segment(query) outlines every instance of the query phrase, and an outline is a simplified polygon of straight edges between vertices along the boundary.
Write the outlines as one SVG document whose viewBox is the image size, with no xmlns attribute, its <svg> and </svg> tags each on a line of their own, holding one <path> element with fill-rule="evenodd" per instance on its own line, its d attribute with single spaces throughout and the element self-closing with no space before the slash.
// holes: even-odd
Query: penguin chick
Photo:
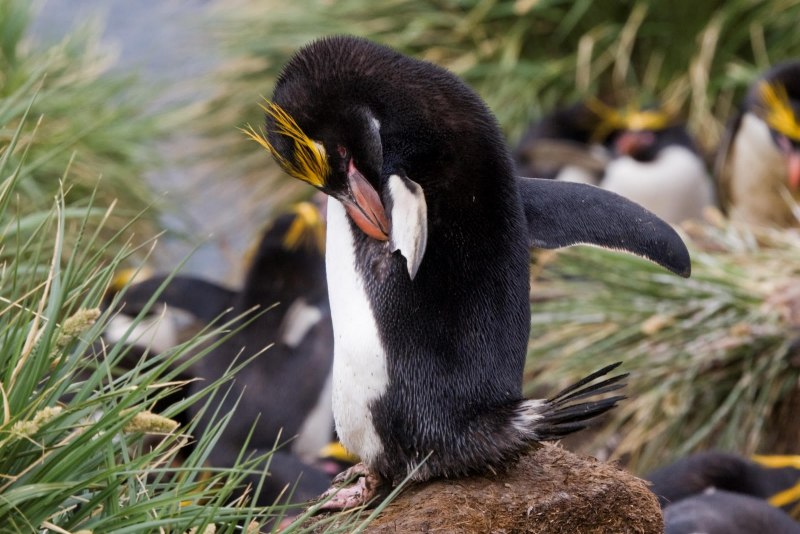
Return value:
<svg viewBox="0 0 800 534">
<path fill-rule="evenodd" d="M 751 534 L 758 533 L 781 534 L 800 534 L 800 525 L 782 510 L 773 507 L 760 499 L 736 493 L 712 489 L 702 494 L 691 497 L 669 506 L 664 511 L 665 534 Z"/>
<path fill-rule="evenodd" d="M 599 118 L 582 101 L 567 107 L 557 109 L 533 124 L 522 137 L 513 154 L 518 175 L 529 177 L 546 178 L 597 185 L 602 177 L 604 170 L 610 159 L 610 155 L 603 145 L 592 141 L 592 134 L 598 128 Z"/>
<path fill-rule="evenodd" d="M 743 103 L 741 111 L 729 124 L 716 160 L 716 170 L 722 207 L 732 220 L 763 226 L 784 227 L 797 227 L 799 219 L 794 202 L 800 197 L 800 60 L 780 64 L 768 71 L 752 84 Z"/>
<path fill-rule="evenodd" d="M 705 208 L 714 204 L 713 184 L 704 160 L 685 126 L 681 124 L 667 111 L 657 107 L 641 110 L 631 107 L 622 110 L 612 109 L 596 100 L 591 105 L 604 120 L 597 131 L 612 154 L 599 185 L 604 189 L 614 192 L 636 202 L 673 225 L 689 219 L 701 219 Z"/>
<path fill-rule="evenodd" d="M 800 497 L 800 456 L 754 456 L 751 460 L 736 454 L 715 451 L 694 454 L 654 471 L 645 477 L 652 484 L 651 488 L 658 498 L 662 508 L 681 500 L 701 493 L 710 487 L 764 499 L 790 513 L 797 507 Z"/>
<path fill-rule="evenodd" d="M 603 378 L 614 366 L 605 368 L 550 399 L 526 400 L 521 392 L 530 321 L 529 294 L 529 245 L 555 247 L 584 242 L 637 252 L 683 274 L 689 274 L 689 256 L 681 240 L 668 225 L 640 207 L 612 193 L 584 184 L 516 178 L 507 148 L 496 121 L 478 95 L 448 71 L 362 39 L 337 36 L 316 41 L 295 54 L 280 74 L 271 102 L 266 103 L 266 138 L 251 129 L 250 136 L 268 149 L 287 173 L 329 194 L 326 264 L 334 332 L 333 407 L 337 432 L 344 445 L 363 460 L 351 473 L 363 475 L 353 487 L 341 489 L 326 505 L 331 508 L 361 505 L 376 494 L 379 483 L 461 476 L 501 469 L 534 442 L 559 438 L 586 426 L 589 420 L 613 407 L 621 397 L 586 400 L 620 388 L 622 376 Z"/>
</svg>

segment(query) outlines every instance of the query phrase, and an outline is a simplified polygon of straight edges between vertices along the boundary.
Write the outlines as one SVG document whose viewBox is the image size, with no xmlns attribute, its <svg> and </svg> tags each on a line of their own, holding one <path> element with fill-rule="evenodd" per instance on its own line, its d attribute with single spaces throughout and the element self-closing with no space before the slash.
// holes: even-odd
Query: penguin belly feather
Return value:
<svg viewBox="0 0 800 534">
<path fill-rule="evenodd" d="M 347 449 L 356 454 L 369 465 L 375 462 L 383 448 L 372 418 L 370 404 L 385 393 L 388 385 L 387 356 L 380 342 L 378 326 L 364 287 L 364 282 L 355 266 L 355 242 L 345 209 L 339 201 L 331 198 L 328 203 L 328 219 L 326 265 L 334 336 L 334 350 L 332 404 L 337 433 Z"/>
</svg>

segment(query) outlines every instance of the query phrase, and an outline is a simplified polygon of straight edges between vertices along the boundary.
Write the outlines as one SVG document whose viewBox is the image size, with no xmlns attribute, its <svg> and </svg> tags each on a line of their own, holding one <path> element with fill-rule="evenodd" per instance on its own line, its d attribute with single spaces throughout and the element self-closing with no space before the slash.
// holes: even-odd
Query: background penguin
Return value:
<svg viewBox="0 0 800 534">
<path fill-rule="evenodd" d="M 514 151 L 514 158 L 519 176 L 553 179 L 597 185 L 600 181 L 611 156 L 603 145 L 592 142 L 592 136 L 599 124 L 599 117 L 582 102 L 567 107 L 558 109 L 534 123 L 525 133 Z"/>
<path fill-rule="evenodd" d="M 797 513 L 800 499 L 800 456 L 754 456 L 752 460 L 735 454 L 712 451 L 694 454 L 655 471 L 644 477 L 652 483 L 651 489 L 655 493 L 663 508 L 686 498 L 700 494 L 709 488 L 713 488 L 748 495 L 769 501 L 773 505 L 782 507 L 787 513 Z"/>
<path fill-rule="evenodd" d="M 736 493 L 718 490 L 710 490 L 705 493 L 688 498 L 667 507 L 664 511 L 665 534 L 754 534 L 758 533 L 769 534 L 800 534 L 800 525 L 782 510 L 773 507 L 760 499 Z"/>
<path fill-rule="evenodd" d="M 671 224 L 678 224 L 688 219 L 701 219 L 704 208 L 714 204 L 715 195 L 711 177 L 707 171 L 705 162 L 684 124 L 679 123 L 671 112 L 659 107 L 641 109 L 631 106 L 621 109 L 613 109 L 595 100 L 590 105 L 602 120 L 595 135 L 599 135 L 611 153 L 611 157 L 599 184 L 602 188 L 619 194 L 640 204 Z"/>
<path fill-rule="evenodd" d="M 764 226 L 788 227 L 797 226 L 799 218 L 793 209 L 794 201 L 800 194 L 800 61 L 792 61 L 777 65 L 752 84 L 744 101 L 740 114 L 730 122 L 718 154 L 716 166 L 722 206 L 733 220 Z"/>
<path fill-rule="evenodd" d="M 272 102 L 267 102 L 267 138 L 250 129 L 251 137 L 267 148 L 286 172 L 329 194 L 326 262 L 334 332 L 333 406 L 339 438 L 363 461 L 347 474 L 362 474 L 353 487 L 339 490 L 327 507 L 347 507 L 369 501 L 382 481 L 397 483 L 410 474 L 415 481 L 501 469 L 535 441 L 556 439 L 587 426 L 589 419 L 613 407 L 620 398 L 585 399 L 620 388 L 620 376 L 595 382 L 615 366 L 608 366 L 548 400 L 525 400 L 520 392 L 530 323 L 529 292 L 529 244 L 549 248 L 584 242 L 634 251 L 688 276 L 689 255 L 675 231 L 644 209 L 618 196 L 587 185 L 548 180 L 518 179 L 497 123 L 481 99 L 454 75 L 432 64 L 405 57 L 385 47 L 353 37 L 332 37 L 315 42 L 296 53 L 279 76 Z"/>
<path fill-rule="evenodd" d="M 242 288 L 233 299 L 232 317 L 259 308 L 256 312 L 244 318 L 242 327 L 194 366 L 193 375 L 204 380 L 189 386 L 192 393 L 222 376 L 238 357 L 240 361 L 271 345 L 269 349 L 256 357 L 238 373 L 224 399 L 220 399 L 219 412 L 225 413 L 237 407 L 220 440 L 212 451 L 209 460 L 212 465 L 223 467 L 233 465 L 255 422 L 257 426 L 249 441 L 249 449 L 262 452 L 272 449 L 276 444 L 289 442 L 286 449 L 307 464 L 315 460 L 318 453 L 332 438 L 333 418 L 330 403 L 330 377 L 333 343 L 324 266 L 324 220 L 312 203 L 297 204 L 292 213 L 279 216 L 267 230 L 256 252 Z M 274 501 L 276 486 L 268 480 L 268 486 L 258 497 L 257 502 L 264 504 Z M 211 414 L 192 412 L 200 418 L 199 433 L 210 423 Z M 201 408 L 195 403 L 193 410 Z"/>
<path fill-rule="evenodd" d="M 526 133 L 515 152 L 519 173 L 524 176 L 549 178 L 596 185 L 635 201 L 671 224 L 677 224 L 688 219 L 700 219 L 705 207 L 714 204 L 715 192 L 703 158 L 684 125 L 677 122 L 672 113 L 658 107 L 642 109 L 632 106 L 613 108 L 594 98 L 557 111 L 538 122 Z"/>
<path fill-rule="evenodd" d="M 189 385 L 189 395 L 221 377 L 237 358 L 241 361 L 271 345 L 238 373 L 218 412 L 224 413 L 239 405 L 208 460 L 215 467 L 233 465 L 257 419 L 256 431 L 248 443 L 250 448 L 264 453 L 279 443 L 290 443 L 274 454 L 270 466 L 270 477 L 266 479 L 257 500 L 261 504 L 271 504 L 287 484 L 291 486 L 301 477 L 291 502 L 299 502 L 319 493 L 329 485 L 330 473 L 310 466 L 333 436 L 333 420 L 330 404 L 330 375 L 333 343 L 324 272 L 324 219 L 313 203 L 304 202 L 295 206 L 291 213 L 279 216 L 266 230 L 255 252 L 241 291 L 234 291 L 196 278 L 175 276 L 158 296 L 156 310 L 165 304 L 168 311 L 182 310 L 202 324 L 224 315 L 225 322 L 246 313 L 230 327 L 239 330 L 216 346 L 192 367 L 189 378 L 203 378 L 203 382 Z M 124 321 L 118 327 L 106 332 L 106 337 L 130 326 L 133 317 L 124 318 L 124 312 L 138 313 L 161 286 L 166 277 L 155 277 L 131 286 L 122 296 Z M 198 432 L 202 433 L 209 423 L 211 414 L 202 414 Z M 145 321 L 161 320 L 161 311 L 150 312 Z M 198 416 L 199 404 L 192 407 L 190 417 Z M 139 343 L 153 341 L 146 336 L 137 338 Z M 253 476 L 251 482 L 256 485 L 258 477 Z"/>
</svg>

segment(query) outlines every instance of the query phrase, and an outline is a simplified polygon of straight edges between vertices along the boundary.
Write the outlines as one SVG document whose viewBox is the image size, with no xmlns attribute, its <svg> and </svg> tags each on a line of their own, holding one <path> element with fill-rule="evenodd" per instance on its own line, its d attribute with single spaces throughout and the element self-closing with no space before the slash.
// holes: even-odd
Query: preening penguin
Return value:
<svg viewBox="0 0 800 534">
<path fill-rule="evenodd" d="M 312 43 L 295 54 L 278 79 L 272 101 L 266 104 L 266 138 L 251 129 L 250 135 L 268 149 L 286 172 L 329 194 L 326 264 L 334 334 L 333 407 L 338 435 L 347 448 L 361 457 L 360 472 L 365 474 L 354 487 L 339 491 L 330 506 L 348 506 L 369 500 L 381 479 L 395 484 L 411 473 L 414 480 L 464 475 L 500 469 L 534 441 L 555 439 L 586 426 L 589 420 L 614 406 L 620 397 L 586 400 L 590 396 L 619 389 L 621 376 L 600 379 L 615 366 L 609 366 L 548 400 L 525 400 L 520 391 L 530 323 L 529 292 L 529 244 L 554 247 L 583 242 L 629 250 L 654 260 L 674 271 L 688 276 L 689 256 L 681 240 L 666 223 L 620 196 L 586 185 L 516 177 L 507 147 L 495 119 L 477 94 L 450 72 L 362 39 L 336 36 Z"/>
<path fill-rule="evenodd" d="M 717 157 L 716 170 L 722 207 L 733 220 L 765 226 L 790 227 L 799 226 L 800 216 L 793 209 L 794 203 L 800 196 L 800 61 L 792 61 L 778 65 L 767 72 L 750 87 L 739 115 L 730 122 Z"/>
</svg>

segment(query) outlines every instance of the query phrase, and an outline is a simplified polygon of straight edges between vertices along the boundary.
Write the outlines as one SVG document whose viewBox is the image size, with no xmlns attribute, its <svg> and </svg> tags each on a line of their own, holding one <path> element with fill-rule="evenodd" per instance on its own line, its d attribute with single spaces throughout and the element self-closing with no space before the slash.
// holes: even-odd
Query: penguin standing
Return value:
<svg viewBox="0 0 800 534">
<path fill-rule="evenodd" d="M 732 220 L 763 226 L 796 227 L 800 219 L 800 214 L 796 213 L 795 202 L 800 196 L 800 61 L 792 61 L 777 65 L 762 76 L 750 87 L 739 115 L 730 122 L 717 156 L 716 169 L 722 206 Z"/>
<path fill-rule="evenodd" d="M 242 287 L 232 302 L 232 317 L 257 310 L 242 319 L 243 325 L 227 340 L 216 347 L 193 367 L 191 372 L 203 382 L 193 383 L 190 388 L 193 392 L 222 377 L 238 356 L 246 357 L 272 345 L 238 373 L 220 408 L 220 413 L 226 413 L 236 407 L 236 411 L 210 458 L 212 464 L 220 466 L 232 465 L 249 434 L 254 421 L 258 421 L 257 430 L 250 439 L 249 448 L 265 451 L 282 442 L 288 441 L 291 452 L 307 463 L 315 460 L 319 451 L 330 442 L 333 426 L 330 396 L 330 376 L 333 343 L 324 267 L 324 221 L 314 205 L 306 202 L 297 205 L 291 213 L 278 217 L 267 230 L 259 245 Z M 201 414 L 201 430 L 210 422 L 211 414 Z M 193 405 L 193 415 L 201 406 Z"/>
<path fill-rule="evenodd" d="M 381 483 L 459 476 L 501 469 L 535 441 L 556 439 L 587 426 L 589 420 L 613 407 L 621 397 L 585 399 L 620 388 L 622 375 L 596 381 L 616 366 L 609 366 L 547 400 L 524 400 L 521 389 L 530 321 L 529 294 L 529 245 L 552 248 L 585 241 L 637 252 L 687 276 L 690 258 L 681 240 L 668 225 L 640 207 L 616 195 L 586 185 L 548 180 L 518 179 L 496 121 L 479 96 L 448 71 L 362 39 L 335 36 L 312 43 L 295 54 L 280 75 L 267 111 L 266 138 L 251 130 L 250 135 L 268 149 L 287 173 L 329 194 L 326 263 L 334 333 L 333 406 L 337 432 L 344 445 L 363 460 L 348 473 L 362 475 L 352 487 L 340 489 L 326 504 L 330 509 L 360 505 L 375 496 Z"/>
<path fill-rule="evenodd" d="M 678 123 L 671 113 L 659 107 L 640 109 L 629 107 L 622 110 L 609 108 L 598 101 L 593 101 L 592 106 L 602 119 L 598 132 L 611 153 L 611 157 L 599 186 L 636 202 L 673 225 L 691 219 L 701 219 L 705 208 L 716 203 L 712 179 L 707 170 L 705 162 L 684 124 Z"/>
</svg>

